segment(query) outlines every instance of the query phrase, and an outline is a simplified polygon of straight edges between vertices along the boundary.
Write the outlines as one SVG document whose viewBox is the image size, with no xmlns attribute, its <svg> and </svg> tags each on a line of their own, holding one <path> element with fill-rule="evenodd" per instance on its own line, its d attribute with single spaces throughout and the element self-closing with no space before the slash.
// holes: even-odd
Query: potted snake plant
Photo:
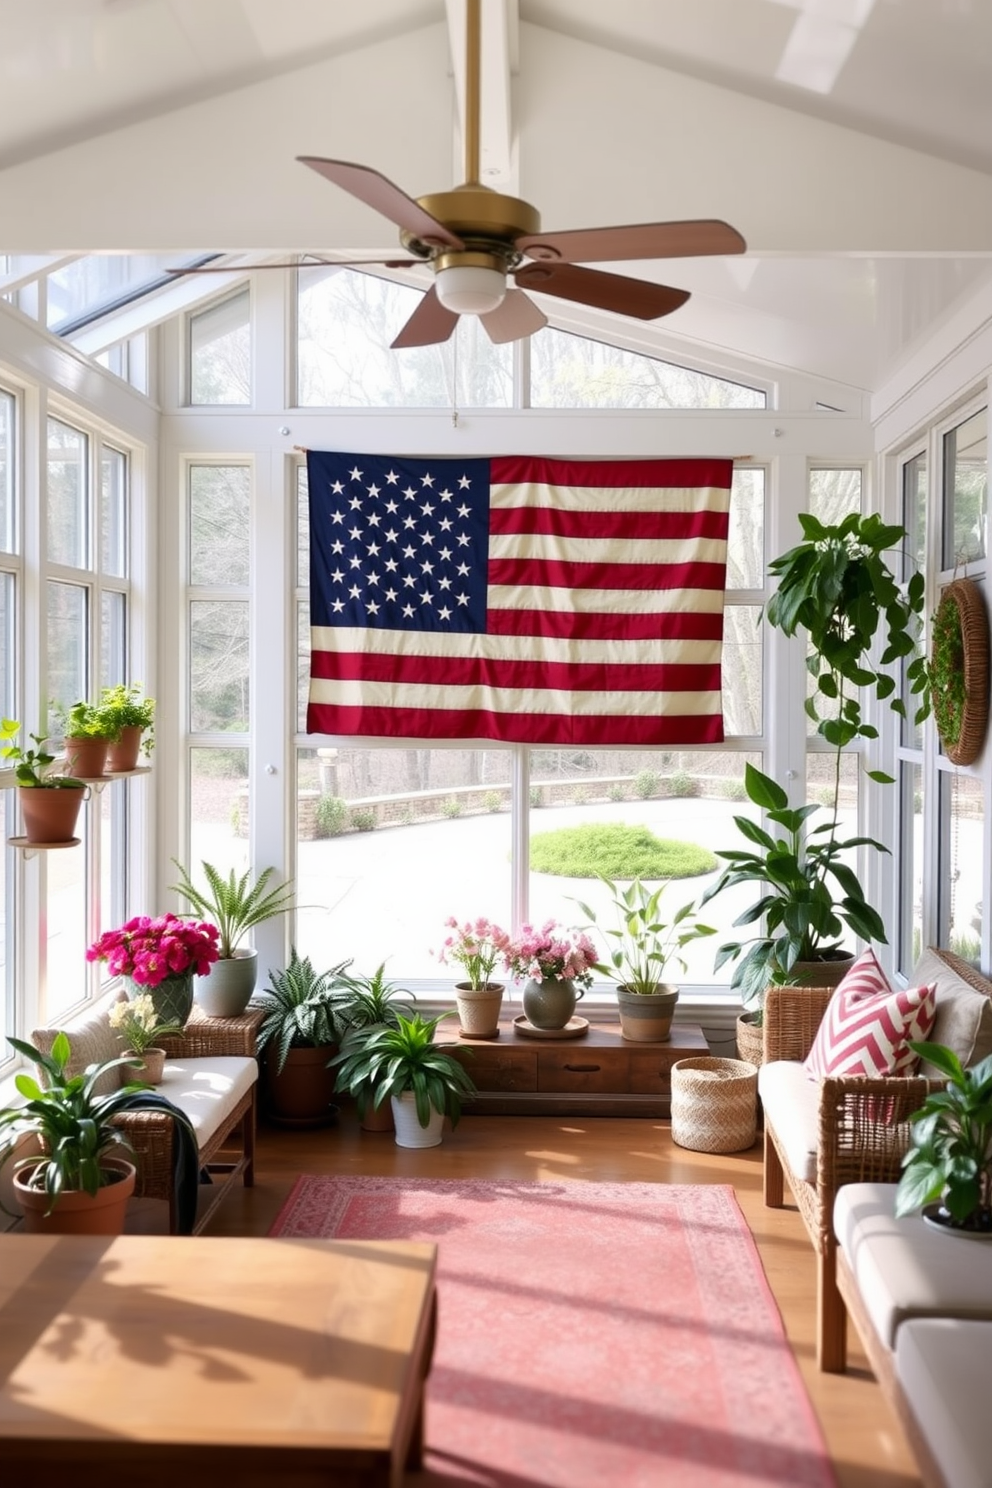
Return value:
<svg viewBox="0 0 992 1488">
<path fill-rule="evenodd" d="M 342 1025 L 338 999 L 351 985 L 346 971 L 351 962 L 347 960 L 318 973 L 309 957 L 299 957 L 294 946 L 287 967 L 269 973 L 269 984 L 254 995 L 251 1006 L 262 1009 L 263 1016 L 257 1032 L 257 1048 L 260 1055 L 267 1112 L 280 1125 L 306 1127 L 333 1123 L 339 1111 L 333 1101 L 336 1081 L 328 1063 L 337 1051 Z"/>
</svg>

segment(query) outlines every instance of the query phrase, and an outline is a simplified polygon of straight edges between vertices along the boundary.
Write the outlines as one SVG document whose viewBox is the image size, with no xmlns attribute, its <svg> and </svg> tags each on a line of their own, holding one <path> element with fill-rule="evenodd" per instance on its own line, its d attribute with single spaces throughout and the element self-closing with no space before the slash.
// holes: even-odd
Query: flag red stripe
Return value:
<svg viewBox="0 0 992 1488">
<path fill-rule="evenodd" d="M 658 460 L 653 459 L 612 461 L 543 459 L 529 456 L 494 457 L 490 461 L 490 480 L 492 485 L 513 484 L 622 489 L 731 488 L 734 462 L 720 459 Z"/>
<path fill-rule="evenodd" d="M 697 538 L 725 540 L 729 529 L 729 514 L 715 511 L 645 512 L 576 511 L 553 508 L 524 506 L 509 508 L 493 506 L 490 511 L 490 531 L 492 535 L 534 534 L 599 539 L 653 539 L 682 540 Z"/>
<path fill-rule="evenodd" d="M 576 640 L 596 639 L 643 640 L 722 640 L 724 613 L 677 611 L 639 614 L 611 613 L 579 613 L 525 609 L 490 610 L 487 616 L 487 633 L 491 635 L 521 635 Z"/>
<path fill-rule="evenodd" d="M 721 677 L 720 664 L 625 664 L 503 660 L 481 657 L 394 655 L 390 654 L 314 651 L 311 657 L 311 676 L 324 679 L 453 686 L 487 686 L 491 688 L 527 688 L 536 690 L 626 692 L 719 692 Z"/>
<path fill-rule="evenodd" d="M 580 563 L 541 559 L 491 559 L 488 564 L 488 581 L 490 585 L 549 587 L 573 589 L 630 590 L 688 589 L 723 591 L 726 571 L 721 564 L 692 562 L 669 564 Z"/>
<path fill-rule="evenodd" d="M 589 717 L 534 714 L 502 714 L 479 710 L 447 710 L 380 707 L 352 707 L 310 703 L 307 715 L 308 734 L 381 736 L 408 739 L 431 738 L 458 739 L 485 738 L 507 743 L 554 744 L 583 744 L 588 746 L 723 743 L 723 723 L 721 715 L 667 715 L 663 718 L 605 715 Z"/>
</svg>

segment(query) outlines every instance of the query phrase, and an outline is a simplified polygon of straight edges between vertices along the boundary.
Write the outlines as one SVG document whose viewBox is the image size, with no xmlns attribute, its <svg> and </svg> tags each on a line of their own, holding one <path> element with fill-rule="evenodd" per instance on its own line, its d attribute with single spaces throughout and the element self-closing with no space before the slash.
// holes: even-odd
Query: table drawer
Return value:
<svg viewBox="0 0 992 1488">
<path fill-rule="evenodd" d="M 543 1092 L 624 1093 L 628 1090 L 628 1062 L 626 1057 L 617 1058 L 613 1051 L 591 1047 L 587 1049 L 574 1047 L 569 1049 L 541 1050 L 538 1057 L 538 1089 Z"/>
<path fill-rule="evenodd" d="M 671 1066 L 680 1058 L 686 1057 L 684 1050 L 676 1053 L 667 1050 L 631 1051 L 629 1056 L 630 1088 L 631 1093 L 671 1095 Z"/>
<path fill-rule="evenodd" d="M 538 1090 L 538 1077 L 537 1052 L 533 1050 L 521 1050 L 512 1048 L 498 1049 L 488 1046 L 475 1049 L 459 1049 L 459 1060 L 480 1091 L 532 1092 Z"/>
</svg>

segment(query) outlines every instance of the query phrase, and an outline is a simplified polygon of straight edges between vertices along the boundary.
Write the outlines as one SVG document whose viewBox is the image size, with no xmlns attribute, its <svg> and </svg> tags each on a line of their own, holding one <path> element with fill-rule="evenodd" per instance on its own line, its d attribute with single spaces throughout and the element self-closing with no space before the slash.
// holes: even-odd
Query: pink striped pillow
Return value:
<svg viewBox="0 0 992 1488">
<path fill-rule="evenodd" d="M 910 1075 L 916 1072 L 918 1058 L 908 1043 L 928 1039 L 936 1016 L 936 984 L 893 991 L 870 947 L 857 959 L 832 996 L 804 1066 L 808 1075 L 814 1078 L 830 1075 Z"/>
</svg>

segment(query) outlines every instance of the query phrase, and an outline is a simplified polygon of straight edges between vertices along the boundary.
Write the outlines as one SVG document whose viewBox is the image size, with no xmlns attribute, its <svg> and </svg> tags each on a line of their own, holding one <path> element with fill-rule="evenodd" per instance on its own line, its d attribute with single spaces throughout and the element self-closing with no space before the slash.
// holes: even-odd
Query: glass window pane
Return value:
<svg viewBox="0 0 992 1488">
<path fill-rule="evenodd" d="M 128 464 L 126 454 L 104 446 L 101 453 L 101 562 L 104 573 L 117 577 L 125 577 L 127 573 L 127 535 L 128 497 L 127 484 Z"/>
<path fill-rule="evenodd" d="M 13 849 L 3 847 L 0 851 L 0 1069 L 14 1056 L 7 1042 L 9 1035 L 18 1036 L 17 1006 L 14 994 L 14 974 L 16 963 L 16 937 L 18 928 L 14 900 L 15 876 L 12 863 Z M 14 819 L 16 810 L 13 791 L 3 790 L 0 794 L 0 845 L 15 831 Z"/>
<path fill-rule="evenodd" d="M 298 279 L 297 354 L 297 402 L 299 406 L 426 407 L 512 407 L 512 344 L 493 345 L 476 316 L 461 316 L 451 340 L 437 345 L 393 351 L 390 344 L 424 298 L 422 291 L 359 272 L 324 267 L 301 270 Z"/>
<path fill-rule="evenodd" d="M 898 878 L 899 890 L 899 932 L 897 948 L 897 969 L 909 977 L 922 951 L 923 835 L 923 770 L 921 765 L 904 762 L 900 767 L 900 858 Z"/>
<path fill-rule="evenodd" d="M 86 872 L 87 852 L 85 844 L 88 836 L 91 806 L 88 802 L 81 810 L 76 832 L 84 845 L 69 851 L 50 852 L 45 855 L 47 884 L 46 911 L 47 976 L 44 1014 L 46 1023 L 54 1023 L 58 1016 L 83 998 L 86 979 Z"/>
<path fill-rule="evenodd" d="M 546 327 L 530 338 L 531 374 L 531 405 L 536 408 L 711 408 L 765 408 L 765 392 L 597 341 Z"/>
<path fill-rule="evenodd" d="M 193 732 L 245 732 L 249 725 L 249 610 L 246 602 L 193 602 L 190 606 L 190 725 Z"/>
<path fill-rule="evenodd" d="M 193 748 L 190 752 L 190 873 L 195 883 L 202 883 L 200 864 L 204 861 L 210 862 L 225 876 L 233 867 L 240 875 L 249 865 L 248 824 L 248 750 L 243 748 L 218 749 L 210 748 Z"/>
<path fill-rule="evenodd" d="M 308 474 L 305 465 L 297 467 L 297 586 L 305 588 L 309 586 L 310 578 L 309 570 L 310 550 L 308 489 Z"/>
<path fill-rule="evenodd" d="M 977 966 L 980 958 L 983 911 L 982 863 L 983 859 L 984 793 L 981 781 L 971 775 L 956 772 L 940 771 L 939 812 L 940 847 L 938 897 L 939 919 L 939 944 L 948 947 L 966 960 Z"/>
<path fill-rule="evenodd" d="M 166 275 L 167 268 L 177 266 L 176 255 L 147 255 L 131 253 L 89 255 L 76 259 L 47 275 L 47 325 L 59 335 L 66 324 L 109 308 L 142 287 L 150 289 L 158 284 L 170 282 Z"/>
<path fill-rule="evenodd" d="M 902 506 L 902 521 L 907 533 L 907 554 L 903 575 L 906 580 L 915 572 L 925 573 L 926 553 L 927 462 L 925 454 L 920 454 L 903 465 Z M 914 724 L 914 718 L 919 702 L 919 696 L 911 693 L 905 684 L 905 670 L 911 658 L 907 658 L 903 665 L 903 683 L 902 696 L 907 716 L 900 721 L 901 742 L 904 746 L 919 749 L 923 742 L 922 726 Z"/>
<path fill-rule="evenodd" d="M 761 606 L 729 605 L 725 608 L 722 674 L 724 725 L 727 736 L 754 736 L 762 733 L 763 702 L 763 634 L 760 622 Z"/>
<path fill-rule="evenodd" d="M 126 628 L 126 600 L 123 594 L 104 590 L 101 597 L 101 646 L 99 687 L 110 686 L 127 681 L 126 670 L 127 643 Z"/>
<path fill-rule="evenodd" d="M 762 589 L 764 584 L 764 535 L 763 530 L 765 487 L 765 469 L 744 467 L 734 470 L 731 497 L 727 560 L 727 589 Z"/>
<path fill-rule="evenodd" d="M 721 865 L 714 852 L 738 846 L 741 839 L 732 817 L 740 813 L 758 819 L 759 811 L 746 800 L 743 781 L 746 761 L 760 767 L 761 755 L 720 751 L 612 750 L 531 750 L 530 838 L 581 828 L 581 854 L 605 852 L 612 827 L 646 828 L 657 839 L 703 850 L 705 871 L 673 879 L 661 902 L 667 914 L 695 901 L 719 875 Z M 595 910 L 600 927 L 614 923 L 607 888 L 593 875 L 576 877 L 577 859 L 566 860 L 567 872 L 538 871 L 533 846 L 529 885 L 531 922 L 538 924 L 551 917 L 566 925 L 581 926 L 587 921 L 575 901 L 578 897 Z M 728 972 L 713 973 L 715 949 L 730 933 L 733 921 L 755 898 L 747 885 L 720 894 L 706 909 L 703 921 L 717 928 L 719 934 L 689 944 L 684 951 L 688 971 L 673 967 L 673 980 L 709 984 L 727 981 Z M 560 843 L 547 836 L 547 849 L 554 853 Z M 646 880 L 655 883 L 660 876 L 645 873 Z M 574 852 L 574 839 L 565 843 Z M 593 937 L 602 945 L 601 932 Z"/>
<path fill-rule="evenodd" d="M 356 972 L 369 973 L 385 959 L 390 977 L 429 977 L 448 990 L 460 978 L 456 969 L 440 965 L 431 952 L 442 944 L 446 917 L 486 917 L 508 927 L 510 911 L 510 820 L 508 808 L 511 754 L 507 749 L 311 749 L 298 752 L 297 820 L 298 948 L 321 969 L 352 955 Z M 457 865 L 457 872 L 424 871 L 428 863 Z"/>
<path fill-rule="evenodd" d="M 190 400 L 193 405 L 245 405 L 251 403 L 251 361 L 250 294 L 247 289 L 190 318 Z"/>
<path fill-rule="evenodd" d="M 13 574 L 0 573 L 0 707 L 3 711 L 3 716 L 9 718 L 15 715 L 14 689 L 15 673 L 16 580 Z"/>
<path fill-rule="evenodd" d="M 863 471 L 859 468 L 849 469 L 814 469 L 809 471 L 808 504 L 810 513 L 826 525 L 837 525 L 847 516 L 862 509 Z"/>
<path fill-rule="evenodd" d="M 88 675 L 88 588 L 51 581 L 48 585 L 48 697 L 56 703 L 67 706 L 87 697 L 89 688 Z"/>
<path fill-rule="evenodd" d="M 249 579 L 251 470 L 248 466 L 195 465 L 190 468 L 190 583 L 198 585 L 221 586 L 248 585 Z"/>
<path fill-rule="evenodd" d="M 15 552 L 16 470 L 16 401 L 13 396 L 0 390 L 0 551 Z"/>
<path fill-rule="evenodd" d="M 87 455 L 88 441 L 85 435 L 55 419 L 48 419 L 47 477 L 48 557 L 53 562 L 76 567 L 86 567 L 89 560 L 89 538 L 87 472 Z"/>
<path fill-rule="evenodd" d="M 986 551 L 985 536 L 987 513 L 987 410 L 983 409 L 943 437 L 943 568 L 951 569 L 983 557 Z"/>
</svg>

